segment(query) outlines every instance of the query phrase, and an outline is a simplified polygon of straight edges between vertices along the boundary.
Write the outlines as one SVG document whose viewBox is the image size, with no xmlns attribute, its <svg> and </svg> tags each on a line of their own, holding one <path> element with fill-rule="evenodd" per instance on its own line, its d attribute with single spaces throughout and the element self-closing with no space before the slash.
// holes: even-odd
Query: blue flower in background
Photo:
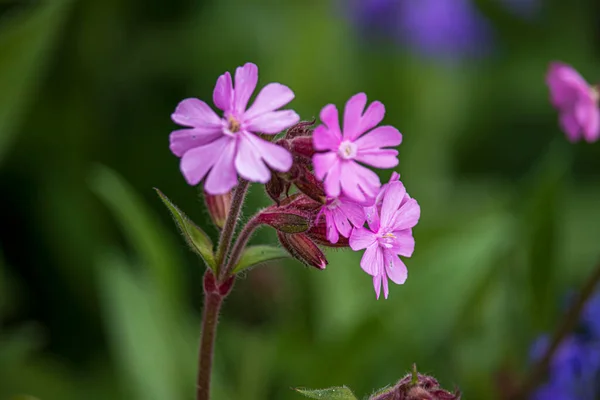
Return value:
<svg viewBox="0 0 600 400">
<path fill-rule="evenodd" d="M 489 54 L 494 45 L 494 33 L 490 22 L 476 7 L 472 0 L 353 0 L 351 11 L 356 24 L 367 34 L 382 34 L 392 38 L 413 51 L 427 57 L 446 59 L 477 57 Z M 499 0 L 507 6 L 510 10 L 523 15 L 531 14 L 536 8 L 540 0 Z"/>
<path fill-rule="evenodd" d="M 600 328 L 600 320 L 600 291 L 587 304 L 581 318 L 579 329 L 563 340 L 550 363 L 547 382 L 538 388 L 532 396 L 532 400 L 593 400 L 599 398 L 600 394 Z M 531 358 L 535 360 L 541 357 L 548 345 L 549 341 L 548 335 L 543 335 L 533 345 L 531 351 Z"/>
</svg>

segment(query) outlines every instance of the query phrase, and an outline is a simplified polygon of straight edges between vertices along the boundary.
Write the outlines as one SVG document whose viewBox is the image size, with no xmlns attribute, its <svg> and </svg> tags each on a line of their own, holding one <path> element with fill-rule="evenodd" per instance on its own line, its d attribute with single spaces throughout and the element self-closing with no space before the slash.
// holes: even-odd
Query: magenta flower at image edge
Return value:
<svg viewBox="0 0 600 400">
<path fill-rule="evenodd" d="M 349 242 L 351 248 L 356 251 L 366 248 L 360 263 L 362 269 L 373 277 L 373 284 L 378 299 L 383 284 L 384 296 L 387 299 L 389 293 L 388 278 L 397 284 L 403 284 L 407 277 L 407 268 L 398 256 L 411 257 L 414 250 L 415 242 L 412 233 L 412 229 L 418 222 L 420 215 L 420 208 L 416 200 L 409 197 L 403 184 L 399 181 L 392 181 L 385 187 L 380 210 L 376 207 L 368 222 L 369 229 L 362 227 L 353 229 Z"/>
<path fill-rule="evenodd" d="M 398 163 L 397 150 L 387 148 L 399 145 L 402 140 L 402 136 L 398 130 L 391 126 L 382 126 L 372 129 L 381 122 L 385 114 L 385 107 L 378 101 L 372 102 L 363 114 L 368 99 L 364 93 L 359 93 L 349 99 L 345 107 L 343 121 L 343 133 L 340 129 L 338 111 L 335 105 L 331 104 L 324 107 L 320 113 L 320 118 L 324 124 L 317 127 L 313 134 L 313 142 L 315 150 L 320 153 L 313 155 L 313 164 L 316 177 L 324 182 L 325 191 L 329 198 L 338 198 L 342 193 L 354 202 L 366 204 L 376 196 L 381 185 L 379 178 L 376 173 L 360 164 L 364 164 L 379 168 L 394 168 Z"/>
<path fill-rule="evenodd" d="M 597 88 L 590 86 L 576 70 L 567 64 L 556 62 L 552 62 L 547 73 L 546 82 L 550 90 L 551 103 L 559 110 L 559 121 L 569 140 L 575 142 L 584 139 L 589 142 L 595 142 L 600 136 L 600 111 L 598 107 L 599 94 Z"/>
<path fill-rule="evenodd" d="M 248 63 L 236 69 L 234 86 L 229 71 L 219 77 L 213 93 L 213 102 L 223 113 L 223 118 L 219 117 L 205 102 L 194 98 L 186 99 L 180 102 L 172 116 L 173 121 L 189 128 L 173 131 L 170 136 L 170 149 L 176 156 L 181 157 L 180 168 L 187 182 L 194 186 L 206 177 L 204 188 L 210 194 L 215 195 L 227 193 L 237 184 L 238 175 L 250 181 L 265 183 L 269 181 L 271 174 L 269 168 L 277 171 L 286 172 L 291 168 L 293 160 L 292 155 L 282 147 L 259 138 L 255 133 L 268 134 L 277 134 L 297 123 L 300 117 L 292 110 L 275 111 L 290 102 L 294 97 L 294 93 L 286 86 L 276 83 L 267 84 L 258 94 L 252 106 L 247 108 L 248 102 L 256 87 L 258 78 L 258 67 L 252 63 Z"/>
</svg>

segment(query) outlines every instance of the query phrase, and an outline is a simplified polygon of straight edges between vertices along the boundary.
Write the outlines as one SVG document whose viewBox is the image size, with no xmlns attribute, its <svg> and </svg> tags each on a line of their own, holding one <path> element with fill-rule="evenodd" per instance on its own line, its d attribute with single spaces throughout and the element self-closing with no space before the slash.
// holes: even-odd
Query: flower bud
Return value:
<svg viewBox="0 0 600 400">
<path fill-rule="evenodd" d="M 303 232 L 309 229 L 310 225 L 310 215 L 299 210 L 287 209 L 268 208 L 258 215 L 258 223 L 268 225 L 274 228 L 278 231 L 291 234 Z"/>
<path fill-rule="evenodd" d="M 386 389 L 382 392 L 376 394 L 370 397 L 370 400 L 460 400 L 461 395 L 458 390 L 453 393 L 445 390 L 440 387 L 438 381 L 432 377 L 418 373 L 416 369 L 416 365 L 413 365 L 413 371 L 401 379 L 394 387 Z"/>
<path fill-rule="evenodd" d="M 280 205 L 280 199 L 285 189 L 286 183 L 284 180 L 275 173 L 271 173 L 271 179 L 265 185 L 265 189 L 268 196 L 278 205 Z"/>
<path fill-rule="evenodd" d="M 309 129 L 316 123 L 316 118 L 311 121 L 302 121 L 291 127 L 288 130 L 284 136 L 285 139 L 291 139 L 296 137 L 307 136 L 312 136 L 312 129 Z"/>
<path fill-rule="evenodd" d="M 232 191 L 221 195 L 211 195 L 205 192 L 204 197 L 207 208 L 212 221 L 217 228 L 222 229 L 228 216 L 231 204 L 232 198 Z"/>
<path fill-rule="evenodd" d="M 325 204 L 326 200 L 326 196 L 323 183 L 315 177 L 315 175 L 309 170 L 307 166 L 301 164 L 297 164 L 291 169 L 292 181 L 299 190 L 311 198 L 320 203 Z"/>
<path fill-rule="evenodd" d="M 312 137 L 310 136 L 301 136 L 294 139 L 290 141 L 289 146 L 289 150 L 294 156 L 301 157 L 305 158 L 310 160 L 315 153 Z"/>
<path fill-rule="evenodd" d="M 325 269 L 328 262 L 324 254 L 318 246 L 306 235 L 301 233 L 295 234 L 286 234 L 281 232 L 277 232 L 278 239 L 282 245 L 290 254 L 294 258 L 306 265 L 314 267 L 321 270 Z"/>
<path fill-rule="evenodd" d="M 341 235 L 336 243 L 332 243 L 328 240 L 327 235 L 327 228 L 326 223 L 324 218 L 320 218 L 318 222 L 309 229 L 306 233 L 313 241 L 319 245 L 336 248 L 349 247 L 349 239 Z"/>
<path fill-rule="evenodd" d="M 291 209 L 295 209 L 306 212 L 316 215 L 318 211 L 322 206 L 322 204 L 314 200 L 302 193 L 295 193 L 280 202 L 280 208 Z"/>
</svg>

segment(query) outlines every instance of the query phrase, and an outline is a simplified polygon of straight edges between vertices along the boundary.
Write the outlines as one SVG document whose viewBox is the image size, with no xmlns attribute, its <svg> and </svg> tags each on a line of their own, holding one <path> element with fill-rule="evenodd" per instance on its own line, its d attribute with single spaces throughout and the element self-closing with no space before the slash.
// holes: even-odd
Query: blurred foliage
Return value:
<svg viewBox="0 0 600 400">
<path fill-rule="evenodd" d="M 176 127 L 168 118 L 178 101 L 189 96 L 210 100 L 217 75 L 251 60 L 259 65 L 262 85 L 274 81 L 288 84 L 297 94 L 292 106 L 306 119 L 313 118 L 326 103 L 341 104 L 359 90 L 387 105 L 385 123 L 397 126 L 404 135 L 398 172 L 424 212 L 415 232 L 416 254 L 407 262 L 410 277 L 405 285 L 392 287 L 388 301 L 375 301 L 370 278 L 358 267 L 359 253 L 331 250 L 326 271 L 300 268 L 296 262 L 280 261 L 245 272 L 225 305 L 216 348 L 214 399 L 301 399 L 290 387 L 350 386 L 359 398 L 399 379 L 415 362 L 447 387 L 458 384 L 467 398 L 493 398 L 496 373 L 504 368 L 523 372 L 531 339 L 556 324 L 566 291 L 579 285 L 600 255 L 600 145 L 568 144 L 557 126 L 557 116 L 549 105 L 543 78 L 549 60 L 558 59 L 574 64 L 590 81 L 600 78 L 598 2 L 545 0 L 539 14 L 524 20 L 503 12 L 490 1 L 477 1 L 497 28 L 497 42 L 490 58 L 451 65 L 423 61 L 390 44 L 365 42 L 344 18 L 343 1 L 207 0 L 85 0 L 1 1 L 0 7 L 0 177 L 4 193 L 0 199 L 0 400 L 27 394 L 44 400 L 95 399 L 189 399 L 193 398 L 203 266 L 187 247 L 152 188 L 161 189 L 216 241 L 216 233 L 195 189 L 186 185 L 178 170 L 178 160 L 168 150 L 168 133 Z M 246 212 L 269 204 L 260 187 L 252 189 Z M 263 229 L 253 243 L 275 243 L 273 233 Z"/>
</svg>

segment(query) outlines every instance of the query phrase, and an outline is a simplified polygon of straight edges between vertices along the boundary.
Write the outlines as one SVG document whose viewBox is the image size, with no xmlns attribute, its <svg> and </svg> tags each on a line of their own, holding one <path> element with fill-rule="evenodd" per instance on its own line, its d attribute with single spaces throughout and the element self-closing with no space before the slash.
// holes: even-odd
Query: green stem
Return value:
<svg viewBox="0 0 600 400">
<path fill-rule="evenodd" d="M 198 368 L 197 385 L 196 400 L 210 400 L 210 387 L 214 348 L 218 318 L 223 298 L 220 294 L 213 292 L 205 292 L 205 296 L 203 310 L 199 356 L 199 364 Z"/>
<path fill-rule="evenodd" d="M 224 226 L 220 236 L 216 259 L 217 273 L 220 281 L 224 278 L 223 267 L 226 261 L 226 256 L 229 250 L 236 227 L 250 182 L 242 179 L 235 190 L 232 200 L 231 206 Z"/>
<path fill-rule="evenodd" d="M 232 272 L 235 266 L 239 260 L 249 240 L 256 230 L 260 225 L 258 217 L 258 214 L 251 218 L 241 231 L 236 241 L 232 250 L 228 261 L 224 270 L 223 277 L 224 278 L 228 277 Z"/>
</svg>

